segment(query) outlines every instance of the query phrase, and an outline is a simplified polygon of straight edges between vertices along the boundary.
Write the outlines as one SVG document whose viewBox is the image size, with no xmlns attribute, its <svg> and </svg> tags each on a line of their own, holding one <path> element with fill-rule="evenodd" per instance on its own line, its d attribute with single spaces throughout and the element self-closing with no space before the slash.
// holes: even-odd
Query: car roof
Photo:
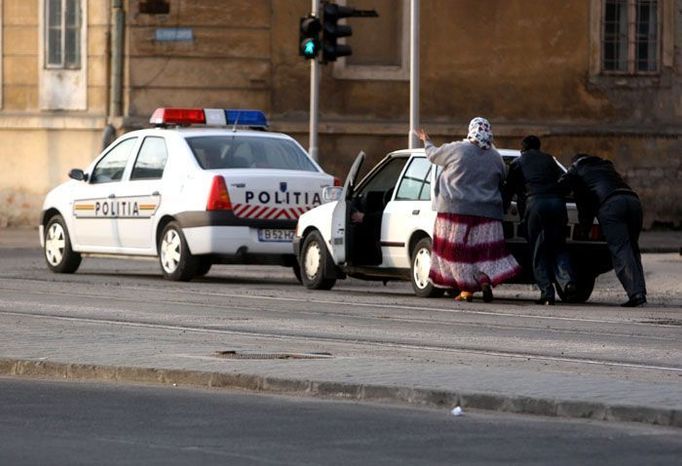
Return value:
<svg viewBox="0 0 682 466">
<path fill-rule="evenodd" d="M 237 129 L 233 130 L 232 128 L 224 127 L 172 127 L 166 128 L 156 127 L 137 130 L 124 134 L 127 135 L 153 135 L 162 132 L 173 132 L 178 134 L 185 138 L 203 136 L 245 136 L 261 138 L 280 139 L 293 140 L 292 137 L 283 133 L 262 131 L 261 130 Z"/>
<path fill-rule="evenodd" d="M 420 155 L 425 156 L 425 150 L 422 148 L 414 148 L 412 149 L 403 149 L 397 150 L 388 154 L 391 157 L 408 157 L 412 155 Z M 513 149 L 500 148 L 496 148 L 500 155 L 504 157 L 519 157 L 521 154 L 519 150 Z"/>
</svg>

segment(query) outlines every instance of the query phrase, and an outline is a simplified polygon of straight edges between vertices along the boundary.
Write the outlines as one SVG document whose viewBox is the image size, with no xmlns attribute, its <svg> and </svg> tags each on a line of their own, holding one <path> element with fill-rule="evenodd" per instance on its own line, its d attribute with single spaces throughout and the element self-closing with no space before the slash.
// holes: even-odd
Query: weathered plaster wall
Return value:
<svg viewBox="0 0 682 466">
<path fill-rule="evenodd" d="M 37 225 L 45 192 L 68 179 L 68 171 L 72 168 L 85 168 L 100 151 L 101 135 L 99 130 L 34 129 L 21 131 L 0 129 L 0 159 L 2 163 L 0 173 L 0 227 L 23 225 Z"/>
</svg>

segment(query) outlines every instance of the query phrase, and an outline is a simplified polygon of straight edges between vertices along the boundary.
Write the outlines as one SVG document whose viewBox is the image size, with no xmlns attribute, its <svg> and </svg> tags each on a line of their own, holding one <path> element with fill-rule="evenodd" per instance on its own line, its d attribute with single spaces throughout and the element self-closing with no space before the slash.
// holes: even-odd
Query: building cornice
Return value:
<svg viewBox="0 0 682 466">
<path fill-rule="evenodd" d="M 0 114 L 0 129 L 35 130 L 100 130 L 105 126 L 107 121 L 105 117 L 100 115 L 77 115 L 61 113 L 36 113 L 32 114 L 20 113 L 15 114 L 4 112 Z"/>
</svg>

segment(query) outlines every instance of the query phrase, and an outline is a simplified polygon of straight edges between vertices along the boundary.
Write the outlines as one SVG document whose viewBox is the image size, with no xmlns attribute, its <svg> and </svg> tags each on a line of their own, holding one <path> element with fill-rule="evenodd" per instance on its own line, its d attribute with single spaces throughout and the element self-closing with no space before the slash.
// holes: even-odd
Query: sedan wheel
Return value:
<svg viewBox="0 0 682 466">
<path fill-rule="evenodd" d="M 431 248 L 432 244 L 430 238 L 423 238 L 418 242 L 413 251 L 412 256 L 412 260 L 411 281 L 413 289 L 416 295 L 420 297 L 438 297 L 443 295 L 444 290 L 433 286 L 428 278 L 431 265 Z"/>
<path fill-rule="evenodd" d="M 73 251 L 71 247 L 70 238 L 63 219 L 59 214 L 50 219 L 46 228 L 44 240 L 44 252 L 47 265 L 50 270 L 57 273 L 72 273 L 77 270 L 82 260 L 81 255 Z"/>
<path fill-rule="evenodd" d="M 300 263 L 302 268 L 301 273 L 302 284 L 310 289 L 331 289 L 336 282 L 336 278 L 326 276 L 326 270 L 333 267 L 332 260 L 328 252 L 321 236 L 319 232 L 315 231 L 310 234 L 305 238 L 301 251 Z"/>
<path fill-rule="evenodd" d="M 188 281 L 196 275 L 199 267 L 199 262 L 197 257 L 193 256 L 190 252 L 183 234 L 179 226 L 176 222 L 170 222 L 163 231 L 159 247 L 159 255 L 160 263 L 164 277 L 170 280 L 179 281 Z"/>
</svg>

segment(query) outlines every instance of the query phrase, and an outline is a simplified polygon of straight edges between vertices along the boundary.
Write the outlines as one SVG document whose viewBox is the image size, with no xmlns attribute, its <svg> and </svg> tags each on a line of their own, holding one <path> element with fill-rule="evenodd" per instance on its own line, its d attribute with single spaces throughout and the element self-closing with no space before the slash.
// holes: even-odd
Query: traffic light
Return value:
<svg viewBox="0 0 682 466">
<path fill-rule="evenodd" d="M 319 19 L 312 15 L 306 17 L 302 17 L 300 21 L 299 38 L 299 54 L 307 59 L 313 59 L 319 54 L 320 44 L 319 35 L 321 28 L 321 24 Z"/>
<path fill-rule="evenodd" d="M 322 45 L 323 61 L 336 61 L 337 57 L 351 55 L 352 51 L 351 46 L 337 43 L 339 37 L 352 36 L 352 27 L 345 25 L 339 25 L 338 21 L 343 18 L 351 16 L 355 9 L 351 7 L 342 6 L 332 3 L 325 3 L 323 9 Z"/>
<path fill-rule="evenodd" d="M 352 36 L 352 28 L 347 25 L 339 25 L 338 20 L 349 17 L 376 17 L 379 15 L 373 10 L 358 10 L 352 7 L 344 6 L 329 2 L 324 2 L 323 11 L 322 36 L 322 50 L 323 62 L 336 61 L 337 57 L 348 56 L 352 54 L 352 48 L 348 45 L 342 44 L 338 44 L 338 38 Z"/>
</svg>

